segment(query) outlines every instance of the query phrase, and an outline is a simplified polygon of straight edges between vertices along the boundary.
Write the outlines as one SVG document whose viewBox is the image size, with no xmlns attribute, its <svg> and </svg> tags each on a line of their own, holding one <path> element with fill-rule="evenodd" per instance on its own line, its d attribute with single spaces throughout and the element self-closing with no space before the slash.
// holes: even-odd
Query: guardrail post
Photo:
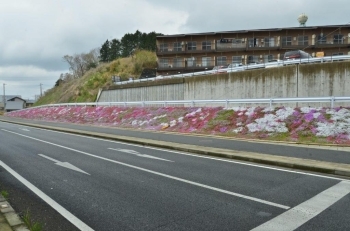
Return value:
<svg viewBox="0 0 350 231">
<path fill-rule="evenodd" d="M 228 108 L 228 100 L 226 98 L 225 107 L 227 110 Z"/>
<path fill-rule="evenodd" d="M 167 107 L 167 101 L 164 101 L 164 107 Z"/>
<path fill-rule="evenodd" d="M 335 99 L 333 95 L 331 98 L 331 106 L 332 110 L 334 107 L 334 103 Z"/>
<path fill-rule="evenodd" d="M 145 102 L 143 100 L 142 105 L 142 107 L 145 107 Z"/>
<path fill-rule="evenodd" d="M 269 101 L 270 108 L 272 108 L 272 103 L 273 99 L 271 97 Z"/>
<path fill-rule="evenodd" d="M 111 102 L 109 102 L 109 107 L 111 107 Z"/>
<path fill-rule="evenodd" d="M 191 107 L 194 107 L 194 101 L 191 101 Z"/>
<path fill-rule="evenodd" d="M 126 102 L 124 102 L 124 107 L 126 107 Z"/>
</svg>

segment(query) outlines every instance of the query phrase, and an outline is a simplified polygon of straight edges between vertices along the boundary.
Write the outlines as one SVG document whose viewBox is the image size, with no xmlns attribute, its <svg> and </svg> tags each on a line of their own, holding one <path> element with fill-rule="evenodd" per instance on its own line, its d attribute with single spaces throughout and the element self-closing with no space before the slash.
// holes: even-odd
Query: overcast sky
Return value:
<svg viewBox="0 0 350 231">
<path fill-rule="evenodd" d="M 137 30 L 148 33 L 154 31 L 165 34 L 191 33 L 248 29 L 256 29 L 299 26 L 297 18 L 301 13 L 307 14 L 309 18 L 306 26 L 346 24 L 350 22 L 350 0 L 251 0 L 245 1 L 209 0 L 91 0 L 0 0 L 0 94 L 3 95 L 3 83 L 5 83 L 5 95 L 20 95 L 25 99 L 34 99 L 34 95 L 40 95 L 40 83 L 44 91 L 52 88 L 59 77 L 60 73 L 68 72 L 68 65 L 61 60 L 64 55 L 72 55 L 87 52 L 100 46 L 107 39 L 120 38 L 127 33 L 133 33 Z"/>
</svg>

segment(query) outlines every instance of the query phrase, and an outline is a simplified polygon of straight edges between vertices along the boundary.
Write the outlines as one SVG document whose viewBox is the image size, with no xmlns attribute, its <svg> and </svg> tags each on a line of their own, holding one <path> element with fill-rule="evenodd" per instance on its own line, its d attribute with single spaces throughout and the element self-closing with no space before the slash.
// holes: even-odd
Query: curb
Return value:
<svg viewBox="0 0 350 231">
<path fill-rule="evenodd" d="M 49 126 L 40 125 L 4 120 L 0 120 L 1 121 L 10 123 L 51 130 L 99 138 L 132 143 L 146 146 L 150 146 L 174 150 L 194 153 L 204 155 L 224 158 L 257 163 L 270 165 L 289 168 L 336 175 L 346 177 L 350 177 L 350 164 L 345 164 L 322 161 L 315 160 L 281 156 L 248 152 L 238 151 L 226 149 L 214 148 L 168 142 L 151 140 L 147 139 L 123 136 L 91 132 L 79 130 L 61 128 Z"/>
<path fill-rule="evenodd" d="M 20 218 L 15 212 L 13 208 L 11 206 L 1 194 L 0 196 L 0 212 L 1 210 L 0 217 L 0 230 L 5 231 L 9 230 L 10 231 L 29 231 L 29 230 L 24 223 Z"/>
</svg>

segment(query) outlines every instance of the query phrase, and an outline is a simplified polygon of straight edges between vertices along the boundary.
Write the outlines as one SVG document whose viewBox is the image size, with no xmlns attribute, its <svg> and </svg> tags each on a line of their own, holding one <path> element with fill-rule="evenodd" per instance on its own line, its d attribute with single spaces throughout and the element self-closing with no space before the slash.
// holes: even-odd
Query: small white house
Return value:
<svg viewBox="0 0 350 231">
<path fill-rule="evenodd" d="M 25 108 L 26 106 L 26 100 L 25 100 L 21 98 L 16 96 L 16 97 L 11 98 L 6 101 L 5 107 L 5 111 L 8 112 L 16 110 L 20 110 Z"/>
</svg>

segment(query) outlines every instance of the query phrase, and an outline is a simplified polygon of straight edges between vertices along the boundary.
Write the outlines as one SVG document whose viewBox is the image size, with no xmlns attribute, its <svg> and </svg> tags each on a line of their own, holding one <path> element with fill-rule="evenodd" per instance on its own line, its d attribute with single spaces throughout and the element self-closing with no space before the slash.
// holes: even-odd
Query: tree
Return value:
<svg viewBox="0 0 350 231">
<path fill-rule="evenodd" d="M 100 50 L 100 61 L 103 62 L 108 62 L 110 61 L 109 57 L 110 49 L 110 43 L 107 38 L 105 43 L 102 46 Z"/>
<path fill-rule="evenodd" d="M 109 56 L 109 60 L 112 61 L 120 57 L 121 57 L 121 44 L 120 40 L 116 39 L 113 39 L 110 43 L 110 49 Z"/>
<path fill-rule="evenodd" d="M 83 76 L 86 72 L 92 68 L 93 68 L 97 67 L 98 63 L 98 51 L 97 49 L 93 49 L 88 53 L 75 54 L 74 56 L 66 55 L 63 58 L 64 61 L 68 63 L 70 72 L 72 73 L 73 78 L 79 78 Z"/>
</svg>

